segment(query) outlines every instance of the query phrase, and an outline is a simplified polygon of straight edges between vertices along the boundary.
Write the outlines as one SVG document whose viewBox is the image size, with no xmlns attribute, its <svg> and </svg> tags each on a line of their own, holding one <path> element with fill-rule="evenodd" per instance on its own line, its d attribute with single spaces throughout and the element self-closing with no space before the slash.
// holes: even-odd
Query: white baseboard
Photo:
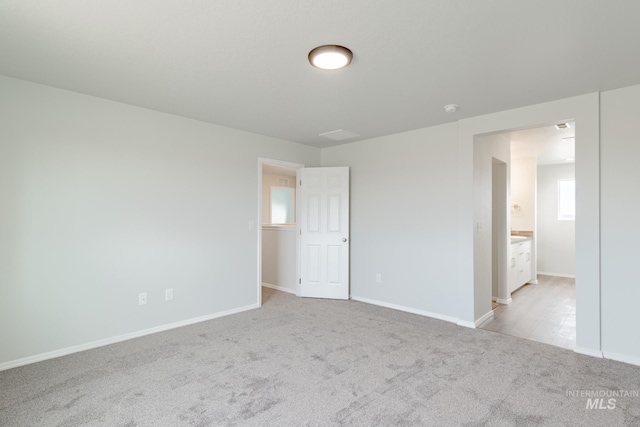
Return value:
<svg viewBox="0 0 640 427">
<path fill-rule="evenodd" d="M 490 311 L 486 313 L 477 320 L 474 322 L 462 320 L 458 319 L 456 323 L 457 323 L 458 326 L 465 327 L 473 329 L 477 328 L 483 323 L 493 318 L 494 314 L 493 310 L 490 310 Z"/>
<path fill-rule="evenodd" d="M 483 323 L 494 318 L 494 314 L 493 310 L 490 310 L 490 311 L 486 313 L 477 320 L 476 319 L 474 327 L 478 327 Z"/>
<path fill-rule="evenodd" d="M 475 329 L 477 326 L 475 322 L 467 321 L 458 319 L 456 323 L 457 323 L 458 326 L 464 327 L 472 329 Z"/>
<path fill-rule="evenodd" d="M 275 285 L 270 284 L 265 282 L 262 282 L 262 286 L 265 287 L 293 294 L 295 295 L 296 294 L 296 290 L 295 289 L 291 289 Z"/>
<path fill-rule="evenodd" d="M 498 298 L 497 298 L 493 301 L 495 301 L 500 304 L 506 305 L 510 305 L 512 302 L 513 301 L 512 298 L 510 298 L 506 300 Z"/>
<path fill-rule="evenodd" d="M 575 353 L 598 358 L 603 358 L 603 355 L 601 351 L 580 347 L 576 347 L 574 350 Z"/>
<path fill-rule="evenodd" d="M 575 280 L 575 275 L 556 273 L 548 272 L 544 272 L 538 271 L 537 274 L 540 275 L 551 276 L 569 278 L 574 278 Z"/>
<path fill-rule="evenodd" d="M 606 352 L 603 352 L 603 356 L 605 359 L 609 359 L 630 364 L 638 366 L 640 366 L 640 358 L 608 352 L 604 351 Z"/>
<path fill-rule="evenodd" d="M 453 323 L 457 323 L 457 319 L 451 316 L 444 315 L 413 308 L 370 299 L 351 295 L 352 300 L 374 305 L 380 306 L 401 311 L 419 315 Z"/>
<path fill-rule="evenodd" d="M 69 347 L 19 359 L 2 363 L 0 363 L 0 371 L 59 357 L 112 344 L 156 333 L 218 318 L 254 309 L 259 308 L 259 304 L 250 305 L 226 311 L 203 316 L 156 327 L 96 341 Z"/>
</svg>

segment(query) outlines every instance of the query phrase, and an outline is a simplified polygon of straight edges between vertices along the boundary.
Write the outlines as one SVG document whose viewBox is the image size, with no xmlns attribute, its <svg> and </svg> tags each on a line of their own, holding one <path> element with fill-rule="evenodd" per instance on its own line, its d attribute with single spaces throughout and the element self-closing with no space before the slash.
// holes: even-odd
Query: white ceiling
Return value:
<svg viewBox="0 0 640 427">
<path fill-rule="evenodd" d="M 516 159 L 529 157 L 533 157 L 537 159 L 537 164 L 542 165 L 566 163 L 575 163 L 575 122 L 569 121 L 570 128 L 564 129 L 558 129 L 553 125 L 518 131 L 510 132 L 507 135 L 511 142 L 511 155 L 512 159 Z"/>
<path fill-rule="evenodd" d="M 606 90 L 640 83 L 640 55 L 635 54 L 640 36 L 640 0 L 547 0 L 529 1 L 495 0 L 472 1 L 462 0 L 397 1 L 385 0 L 205 0 L 67 1 L 4 0 L 0 1 L 0 74 L 292 141 L 323 147 L 434 125 L 483 114 L 601 90 Z M 354 60 L 348 69 L 328 72 L 312 68 L 307 61 L 308 51 L 321 44 L 342 44 L 354 50 Z M 342 128 L 362 136 L 338 143 L 316 135 Z M 447 114 L 441 107 L 452 102 L 460 105 L 459 113 Z"/>
</svg>

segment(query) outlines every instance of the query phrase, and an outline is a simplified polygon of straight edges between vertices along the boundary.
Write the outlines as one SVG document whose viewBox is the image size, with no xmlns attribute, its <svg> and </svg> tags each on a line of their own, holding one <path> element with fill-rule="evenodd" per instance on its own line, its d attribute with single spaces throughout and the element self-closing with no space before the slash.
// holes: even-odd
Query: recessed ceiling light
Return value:
<svg viewBox="0 0 640 427">
<path fill-rule="evenodd" d="M 560 124 L 556 124 L 555 127 L 560 130 L 561 129 L 567 129 L 571 127 L 569 123 L 558 123 Z"/>
<path fill-rule="evenodd" d="M 308 58 L 311 65 L 317 68 L 325 70 L 335 70 L 344 68 L 350 64 L 354 55 L 348 48 L 337 45 L 324 45 L 315 48 L 309 52 Z"/>
<path fill-rule="evenodd" d="M 457 112 L 458 108 L 458 105 L 456 104 L 448 104 L 443 107 L 446 112 L 449 113 L 453 113 Z"/>
</svg>

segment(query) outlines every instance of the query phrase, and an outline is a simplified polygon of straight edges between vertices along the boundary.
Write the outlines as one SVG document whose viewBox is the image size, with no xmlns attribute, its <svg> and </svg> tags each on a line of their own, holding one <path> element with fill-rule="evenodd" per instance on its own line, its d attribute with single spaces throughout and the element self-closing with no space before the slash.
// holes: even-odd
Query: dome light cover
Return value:
<svg viewBox="0 0 640 427">
<path fill-rule="evenodd" d="M 310 63 L 315 67 L 324 70 L 335 70 L 344 68 L 350 64 L 354 54 L 348 48 L 337 45 L 324 45 L 315 48 L 309 52 L 308 58 Z"/>
</svg>

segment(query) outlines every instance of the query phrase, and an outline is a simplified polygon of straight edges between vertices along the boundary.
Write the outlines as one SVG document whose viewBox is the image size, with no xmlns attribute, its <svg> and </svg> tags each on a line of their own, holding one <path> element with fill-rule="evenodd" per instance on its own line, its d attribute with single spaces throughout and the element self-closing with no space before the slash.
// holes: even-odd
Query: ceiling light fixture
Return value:
<svg viewBox="0 0 640 427">
<path fill-rule="evenodd" d="M 335 70 L 344 68 L 351 63 L 353 56 L 352 51 L 345 47 L 337 45 L 325 45 L 314 48 L 309 52 L 308 59 L 312 66 L 324 70 Z"/>
<path fill-rule="evenodd" d="M 458 108 L 458 105 L 456 104 L 448 104 L 443 107 L 446 113 L 453 113 L 457 112 Z"/>
</svg>

